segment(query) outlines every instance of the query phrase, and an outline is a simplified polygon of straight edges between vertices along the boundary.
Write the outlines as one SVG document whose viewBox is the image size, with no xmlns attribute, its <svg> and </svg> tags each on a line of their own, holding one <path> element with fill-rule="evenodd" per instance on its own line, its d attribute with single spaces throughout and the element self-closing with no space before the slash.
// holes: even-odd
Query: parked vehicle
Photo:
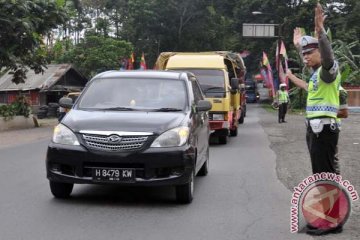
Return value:
<svg viewBox="0 0 360 240">
<path fill-rule="evenodd" d="M 46 161 L 47 176 L 52 194 L 58 198 L 66 198 L 71 194 L 74 184 L 117 184 L 135 186 L 151 186 L 170 185 L 176 187 L 176 197 L 179 202 L 188 203 L 192 202 L 195 175 L 207 175 L 209 164 L 209 137 L 210 131 L 207 111 L 211 109 L 211 103 L 206 101 L 196 78 L 192 73 L 180 72 L 146 71 L 109 71 L 95 76 L 88 84 L 74 105 L 71 98 L 62 98 L 59 104 L 63 107 L 72 109 L 55 128 L 52 140 L 48 146 Z"/>
<path fill-rule="evenodd" d="M 240 55 L 232 52 L 222 51 L 216 52 L 191 52 L 187 53 L 169 52 L 161 53 L 156 62 L 156 68 L 164 70 L 176 70 L 189 71 L 195 74 L 207 99 L 212 103 L 212 108 L 210 111 L 210 127 L 212 131 L 212 136 L 217 137 L 221 144 L 226 144 L 229 136 L 237 136 L 238 132 L 238 124 L 244 122 L 244 118 L 246 114 L 246 108 L 245 91 L 240 89 L 240 84 L 244 83 L 243 79 L 246 69 L 243 61 Z"/>
<path fill-rule="evenodd" d="M 251 80 L 247 80 L 245 83 L 246 95 L 246 101 L 249 103 L 255 103 L 259 101 L 260 97 L 260 95 L 258 91 L 257 84 L 256 82 Z"/>
<path fill-rule="evenodd" d="M 70 108 L 64 108 L 60 106 L 58 109 L 59 113 L 58 114 L 58 121 L 61 122 L 61 121 L 66 114 L 70 111 Z M 64 96 L 67 98 L 70 98 L 74 104 L 79 96 L 80 96 L 81 92 L 71 92 Z"/>
</svg>

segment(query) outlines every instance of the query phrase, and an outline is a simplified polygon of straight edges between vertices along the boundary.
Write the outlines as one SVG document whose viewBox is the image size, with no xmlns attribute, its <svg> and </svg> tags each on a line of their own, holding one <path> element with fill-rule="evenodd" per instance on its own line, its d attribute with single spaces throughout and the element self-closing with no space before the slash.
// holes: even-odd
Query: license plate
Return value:
<svg viewBox="0 0 360 240">
<path fill-rule="evenodd" d="M 133 169 L 127 169 L 107 168 L 93 168 L 92 172 L 93 180 L 98 181 L 134 181 L 135 179 L 135 170 Z"/>
</svg>

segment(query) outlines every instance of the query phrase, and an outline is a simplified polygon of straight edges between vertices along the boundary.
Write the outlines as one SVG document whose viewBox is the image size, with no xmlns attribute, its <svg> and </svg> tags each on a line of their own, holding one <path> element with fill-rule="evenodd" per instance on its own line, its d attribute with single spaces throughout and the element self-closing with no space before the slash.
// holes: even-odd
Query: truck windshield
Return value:
<svg viewBox="0 0 360 240">
<path fill-rule="evenodd" d="M 154 79 L 150 78 L 146 79 L 130 78 L 120 78 L 116 79 L 112 78 L 107 78 L 105 79 L 94 79 L 84 93 L 78 104 L 78 109 L 108 110 L 106 111 L 182 111 L 186 109 L 188 101 L 188 95 L 185 82 L 181 80 L 169 79 Z"/>
<path fill-rule="evenodd" d="M 199 82 L 203 92 L 204 93 L 206 97 L 225 97 L 226 91 L 225 93 L 225 89 L 224 72 L 220 70 L 206 69 L 181 69 L 182 71 L 186 71 L 191 72 L 196 76 Z"/>
</svg>

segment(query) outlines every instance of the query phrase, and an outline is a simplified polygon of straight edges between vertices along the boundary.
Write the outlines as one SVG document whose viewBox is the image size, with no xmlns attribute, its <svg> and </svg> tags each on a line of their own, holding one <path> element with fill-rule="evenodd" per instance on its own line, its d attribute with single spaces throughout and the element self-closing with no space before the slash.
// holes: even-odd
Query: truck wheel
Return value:
<svg viewBox="0 0 360 240">
<path fill-rule="evenodd" d="M 238 135 L 238 130 L 237 126 L 234 130 L 230 130 L 230 136 L 232 136 L 233 137 Z"/>
<path fill-rule="evenodd" d="M 245 113 L 243 111 L 238 121 L 239 124 L 243 124 L 244 122 Z"/>
<path fill-rule="evenodd" d="M 201 168 L 197 174 L 197 176 L 206 176 L 208 174 L 209 166 L 209 147 L 207 150 L 206 156 L 206 160 L 203 164 Z"/>
<path fill-rule="evenodd" d="M 73 185 L 75 185 L 70 183 L 65 183 L 50 181 L 50 188 L 52 193 L 55 198 L 68 198 L 70 195 L 73 189 Z"/>
<path fill-rule="evenodd" d="M 222 144 L 227 144 L 227 136 L 219 136 L 219 143 Z"/>
<path fill-rule="evenodd" d="M 183 203 L 187 204 L 192 202 L 193 198 L 194 186 L 194 171 L 193 169 L 189 182 L 183 185 L 176 186 L 176 198 L 179 203 Z"/>
</svg>

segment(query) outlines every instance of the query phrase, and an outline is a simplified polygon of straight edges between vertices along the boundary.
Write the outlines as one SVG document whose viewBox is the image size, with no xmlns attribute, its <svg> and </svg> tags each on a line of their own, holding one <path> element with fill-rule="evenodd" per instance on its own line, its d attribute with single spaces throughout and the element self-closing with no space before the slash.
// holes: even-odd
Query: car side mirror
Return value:
<svg viewBox="0 0 360 240">
<path fill-rule="evenodd" d="M 73 102 L 71 98 L 67 97 L 62 97 L 59 101 L 59 105 L 64 108 L 68 108 L 68 109 L 72 108 L 73 104 Z"/>
<path fill-rule="evenodd" d="M 237 78 L 231 78 L 230 84 L 231 86 L 231 93 L 235 94 L 237 91 L 238 89 L 239 91 L 239 79 Z"/>
<path fill-rule="evenodd" d="M 211 102 L 210 102 L 206 100 L 200 100 L 196 106 L 196 111 L 198 112 L 209 111 L 212 107 L 212 106 Z"/>
</svg>

